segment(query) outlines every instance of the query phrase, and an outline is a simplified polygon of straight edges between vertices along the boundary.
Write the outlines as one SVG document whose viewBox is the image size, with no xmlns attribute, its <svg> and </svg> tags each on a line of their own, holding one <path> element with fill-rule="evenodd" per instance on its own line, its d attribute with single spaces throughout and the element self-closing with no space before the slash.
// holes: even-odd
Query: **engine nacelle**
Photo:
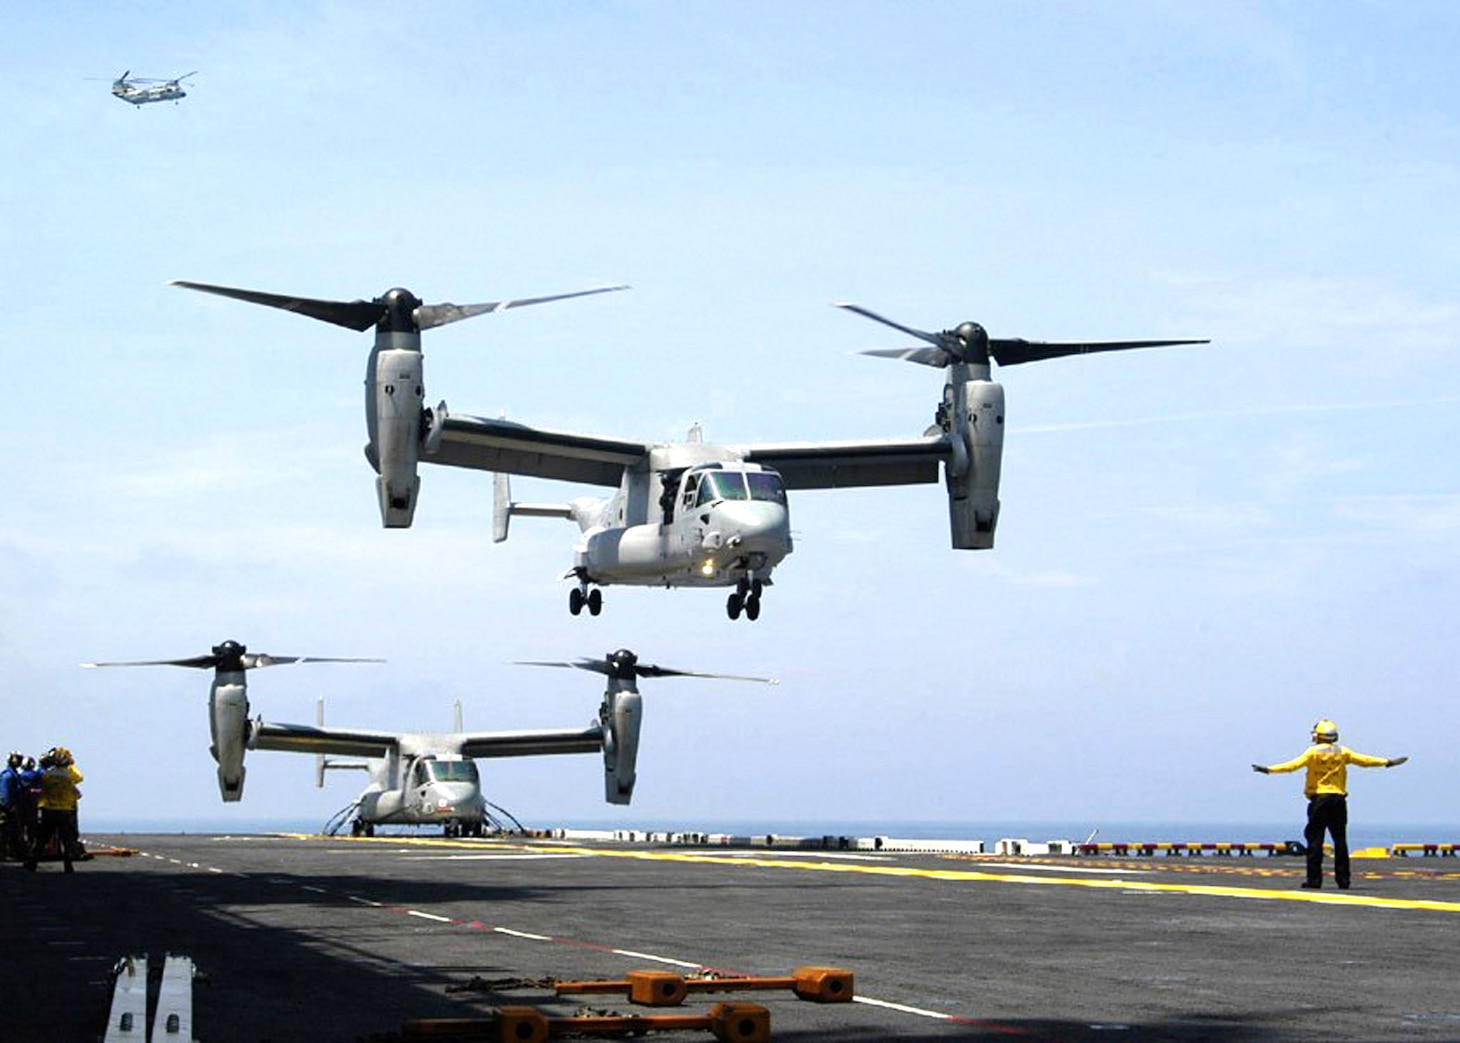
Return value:
<svg viewBox="0 0 1460 1043">
<path fill-rule="evenodd" d="M 224 802 L 235 802 L 241 799 L 245 776 L 244 761 L 248 728 L 248 707 L 245 684 L 220 680 L 213 685 L 210 703 L 211 752 L 218 765 L 217 773 L 221 796 Z"/>
<path fill-rule="evenodd" d="M 410 527 L 420 485 L 417 469 L 421 445 L 424 394 L 421 353 L 417 348 L 383 349 L 378 348 L 372 355 L 366 382 L 367 425 L 370 439 L 366 454 L 379 476 L 376 483 L 383 525 L 388 528 Z"/>
<path fill-rule="evenodd" d="M 609 803 L 626 805 L 631 802 L 636 776 L 636 765 L 642 716 L 642 700 L 638 692 L 620 691 L 607 694 L 600 710 L 600 723 L 603 729 L 603 745 L 605 784 L 605 798 Z"/>
<path fill-rule="evenodd" d="M 951 541 L 953 549 L 987 549 L 993 546 L 999 510 L 998 496 L 1004 435 L 1005 399 L 1002 385 L 988 380 L 973 380 L 954 390 L 950 434 L 955 441 L 954 457 L 944 466 L 948 493 Z"/>
</svg>

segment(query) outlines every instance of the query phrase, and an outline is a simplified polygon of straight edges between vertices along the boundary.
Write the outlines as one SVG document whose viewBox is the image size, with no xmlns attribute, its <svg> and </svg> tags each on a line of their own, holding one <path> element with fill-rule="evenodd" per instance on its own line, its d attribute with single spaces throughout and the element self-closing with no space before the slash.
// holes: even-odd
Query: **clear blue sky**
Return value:
<svg viewBox="0 0 1460 1043">
<path fill-rule="evenodd" d="M 361 782 L 344 774 L 316 792 L 309 757 L 253 754 L 244 804 L 221 807 L 207 750 L 205 672 L 80 670 L 83 660 L 190 656 L 229 636 L 276 655 L 387 656 L 384 667 L 283 667 L 251 675 L 254 713 L 306 722 L 323 692 L 332 722 L 405 729 L 446 728 L 458 697 L 473 728 L 586 725 L 599 702 L 596 677 L 508 665 L 630 647 L 664 666 L 778 675 L 779 688 L 648 681 L 639 791 L 628 813 L 605 806 L 595 758 L 484 762 L 490 797 L 528 821 L 765 818 L 1293 821 L 1301 812 L 1298 780 L 1256 777 L 1247 765 L 1296 755 L 1314 718 L 1331 715 L 1358 750 L 1414 758 L 1404 769 L 1354 778 L 1356 821 L 1454 822 L 1460 467 L 1457 463 L 1460 92 L 1453 56 L 1460 11 L 1451 4 L 1131 3 L 55 4 L 13 6 L 1 46 L 6 243 L 0 538 L 0 747 L 72 746 L 87 777 L 83 816 L 327 817 Z M 726 620 L 721 593 L 610 588 L 603 617 L 571 619 L 565 609 L 572 525 L 520 518 L 507 545 L 490 544 L 490 478 L 427 467 L 414 530 L 381 531 L 364 444 L 361 384 L 369 336 L 166 286 L 175 278 L 350 300 L 405 284 L 429 301 L 473 302 L 630 282 L 633 292 L 490 316 L 426 334 L 427 397 L 462 412 L 628 437 L 676 439 L 695 421 L 721 442 L 913 436 L 924 429 L 941 389 L 935 371 L 850 354 L 905 341 L 828 305 L 849 299 L 923 329 L 977 319 L 995 335 L 1049 340 L 1211 336 L 1212 345 L 1058 361 L 1000 371 L 1010 403 L 1000 536 L 992 552 L 950 551 L 942 487 L 801 493 L 790 504 L 797 542 L 755 626 Z M 109 97 L 110 76 L 171 76 L 197 69 L 187 101 L 135 109 Z M 560 500 L 574 489 L 517 479 L 519 499 Z"/>
</svg>

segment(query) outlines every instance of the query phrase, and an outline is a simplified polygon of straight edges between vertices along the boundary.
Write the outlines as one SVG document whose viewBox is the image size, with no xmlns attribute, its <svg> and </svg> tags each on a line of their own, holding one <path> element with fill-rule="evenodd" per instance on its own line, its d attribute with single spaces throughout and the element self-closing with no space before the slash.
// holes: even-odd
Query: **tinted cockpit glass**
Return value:
<svg viewBox="0 0 1460 1043">
<path fill-rule="evenodd" d="M 778 474 L 765 472 L 748 472 L 745 476 L 748 482 L 752 500 L 775 502 L 784 505 L 786 501 L 786 494 L 783 481 Z"/>
<path fill-rule="evenodd" d="M 478 782 L 479 777 L 475 762 L 468 760 L 460 761 L 426 761 L 427 771 L 432 781 L 439 782 Z"/>
<path fill-rule="evenodd" d="M 772 472 L 715 471 L 706 474 L 701 480 L 696 505 L 702 505 L 720 500 L 744 500 L 748 499 L 786 504 L 784 484 L 780 476 Z"/>
<path fill-rule="evenodd" d="M 707 473 L 701 480 L 699 495 L 697 501 L 700 505 L 720 500 L 746 500 L 748 496 L 743 473 L 735 472 L 716 471 Z"/>
</svg>

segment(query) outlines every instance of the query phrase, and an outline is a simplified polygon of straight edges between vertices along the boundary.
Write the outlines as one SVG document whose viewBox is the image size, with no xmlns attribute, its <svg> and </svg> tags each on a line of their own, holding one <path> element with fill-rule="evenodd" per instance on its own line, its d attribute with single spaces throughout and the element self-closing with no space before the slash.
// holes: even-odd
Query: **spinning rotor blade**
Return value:
<svg viewBox="0 0 1460 1043">
<path fill-rule="evenodd" d="M 517 661 L 517 665 L 526 665 L 561 668 L 575 668 L 621 678 L 635 677 L 644 678 L 677 676 L 747 681 L 776 685 L 778 680 L 770 678 L 679 670 L 648 664 L 639 664 L 635 654 L 625 649 L 599 659 L 581 658 L 571 661 Z"/>
<path fill-rule="evenodd" d="M 81 664 L 87 668 L 110 667 L 149 666 L 165 665 L 205 669 L 245 670 L 286 664 L 321 662 L 385 662 L 382 659 L 284 656 L 275 656 L 259 653 L 248 653 L 246 647 L 239 642 L 228 640 L 214 647 L 211 654 L 177 659 L 138 661 L 99 662 Z"/>
<path fill-rule="evenodd" d="M 1012 339 L 990 339 L 990 355 L 1001 365 L 1005 366 L 1066 356 L 1120 350 L 1210 343 L 1209 339 L 1186 339 L 1098 342 L 1039 342 L 1016 338 Z"/>
<path fill-rule="evenodd" d="M 299 313 L 315 319 L 358 331 L 364 331 L 375 325 L 386 313 L 385 305 L 378 301 L 335 302 L 266 293 L 256 291 L 183 281 L 173 281 L 172 285 Z"/>
<path fill-rule="evenodd" d="M 845 302 L 838 302 L 834 306 L 847 310 L 927 342 L 936 346 L 940 344 L 939 335 L 919 330 L 903 325 L 853 303 Z"/>
<path fill-rule="evenodd" d="M 908 348 L 904 349 L 874 349 L 861 351 L 859 354 L 903 360 L 939 368 L 946 368 L 952 360 L 949 353 L 940 348 Z"/>
<path fill-rule="evenodd" d="M 266 654 L 251 654 L 243 656 L 245 668 L 260 668 L 278 665 L 313 663 L 382 663 L 387 660 L 380 658 L 318 657 L 300 656 L 273 656 Z"/>
<path fill-rule="evenodd" d="M 930 343 L 932 348 L 878 349 L 864 351 L 860 354 L 898 359 L 945 369 L 955 362 L 986 363 L 991 359 L 1005 366 L 1081 354 L 1154 347 L 1210 343 L 1204 339 L 1176 339 L 1094 342 L 1041 342 L 1015 338 L 990 338 L 978 323 L 966 322 L 953 329 L 934 334 L 897 323 L 855 304 L 839 303 L 840 307 Z"/>
<path fill-rule="evenodd" d="M 391 313 L 393 305 L 402 303 L 410 308 L 410 318 L 418 330 L 434 328 L 483 314 L 499 312 L 512 308 L 625 289 L 630 287 L 616 286 L 549 296 L 465 305 L 446 303 L 425 305 L 405 290 L 392 290 L 380 298 L 347 302 L 320 300 L 184 281 L 173 281 L 173 285 L 294 312 L 319 320 L 361 332 L 379 324 Z M 398 314 L 396 322 L 405 320 Z"/>
<path fill-rule="evenodd" d="M 628 289 L 627 284 L 547 296 L 461 306 L 448 303 L 432 305 L 422 305 L 416 309 L 416 318 L 421 329 L 433 328 L 485 313 L 494 313 L 518 307 Z"/>
<path fill-rule="evenodd" d="M 637 667 L 638 676 L 643 677 L 664 677 L 675 676 L 692 677 L 706 679 L 720 679 L 762 683 L 774 686 L 779 684 L 779 680 L 774 678 L 767 678 L 745 675 L 737 675 L 681 670 L 660 667 L 650 664 Z"/>
<path fill-rule="evenodd" d="M 219 657 L 210 655 L 181 659 L 140 661 L 87 662 L 80 665 L 85 668 L 121 667 L 166 665 L 207 669 L 216 667 Z"/>
</svg>

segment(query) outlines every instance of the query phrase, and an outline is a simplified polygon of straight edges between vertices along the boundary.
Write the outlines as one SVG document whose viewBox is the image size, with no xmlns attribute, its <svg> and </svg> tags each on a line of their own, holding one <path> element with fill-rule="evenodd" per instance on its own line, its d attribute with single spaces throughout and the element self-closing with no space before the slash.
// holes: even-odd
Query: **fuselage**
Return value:
<svg viewBox="0 0 1460 1043">
<path fill-rule="evenodd" d="M 481 823 L 484 805 L 475 761 L 465 757 L 426 754 L 421 756 L 388 758 L 370 761 L 372 780 L 359 797 L 358 819 L 368 824 L 455 825 L 471 828 Z"/>
<path fill-rule="evenodd" d="M 648 473 L 627 472 L 616 495 L 604 500 L 578 500 L 573 513 L 584 533 L 575 550 L 575 573 L 591 583 L 660 586 L 725 587 L 753 579 L 764 581 L 792 549 L 786 491 L 779 473 L 759 465 L 724 459 L 674 460 L 691 450 L 694 456 L 705 457 L 709 448 L 691 444 L 654 451 L 670 458 L 653 462 Z"/>
<path fill-rule="evenodd" d="M 138 105 L 169 100 L 178 100 L 186 96 L 186 92 L 180 87 L 171 84 L 157 87 L 145 88 L 117 82 L 111 92 L 117 97 L 134 105 Z"/>
</svg>

